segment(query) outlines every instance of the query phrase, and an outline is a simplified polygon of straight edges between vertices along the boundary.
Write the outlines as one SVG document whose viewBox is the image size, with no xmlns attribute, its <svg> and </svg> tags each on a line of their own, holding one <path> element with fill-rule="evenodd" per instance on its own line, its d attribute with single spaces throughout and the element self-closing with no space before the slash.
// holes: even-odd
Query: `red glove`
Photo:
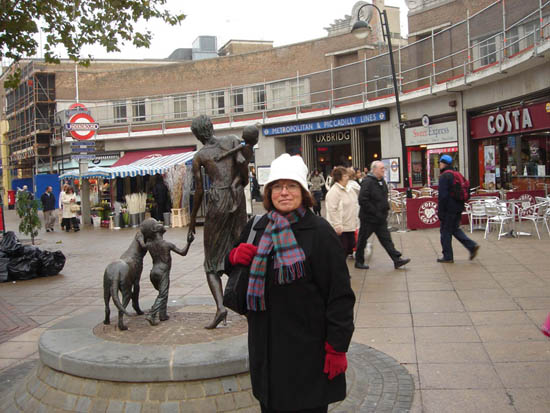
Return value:
<svg viewBox="0 0 550 413">
<path fill-rule="evenodd" d="M 249 266 L 251 263 L 253 258 L 256 254 L 257 248 L 254 244 L 242 243 L 236 247 L 231 250 L 229 256 L 229 260 L 232 265 L 238 265 Z"/>
<path fill-rule="evenodd" d="M 328 374 L 328 379 L 331 380 L 337 376 L 343 373 L 347 370 L 347 360 L 346 353 L 342 352 L 335 351 L 333 347 L 327 342 L 325 342 L 325 352 L 326 350 L 324 369 L 324 373 Z"/>
</svg>

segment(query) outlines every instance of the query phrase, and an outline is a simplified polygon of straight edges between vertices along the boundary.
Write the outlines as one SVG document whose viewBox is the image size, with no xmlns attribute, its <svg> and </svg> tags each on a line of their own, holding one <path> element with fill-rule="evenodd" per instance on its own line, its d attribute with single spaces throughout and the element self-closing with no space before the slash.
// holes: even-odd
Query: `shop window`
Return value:
<svg viewBox="0 0 550 413">
<path fill-rule="evenodd" d="M 189 117 L 187 106 L 187 96 L 176 96 L 178 97 L 174 97 L 173 103 L 174 107 L 174 118 L 177 119 L 183 119 Z"/>
<path fill-rule="evenodd" d="M 132 102 L 132 120 L 135 122 L 144 121 L 146 120 L 146 116 L 145 101 L 143 100 L 135 100 L 133 101 Z"/>
<path fill-rule="evenodd" d="M 261 86 L 254 86 L 252 90 L 253 92 L 253 110 L 266 110 L 265 89 L 264 85 L 259 85 Z"/>
<path fill-rule="evenodd" d="M 126 102 L 124 101 L 120 101 L 118 102 L 114 102 L 113 105 L 113 111 L 114 123 L 126 123 L 127 121 L 127 113 Z"/>
<path fill-rule="evenodd" d="M 233 89 L 232 92 L 232 100 L 233 112 L 235 113 L 239 113 L 244 112 L 244 101 L 243 90 L 244 89 L 241 88 L 237 89 Z"/>
<path fill-rule="evenodd" d="M 213 115 L 220 115 L 225 113 L 225 102 L 224 91 L 214 91 L 211 96 L 212 112 Z"/>
</svg>

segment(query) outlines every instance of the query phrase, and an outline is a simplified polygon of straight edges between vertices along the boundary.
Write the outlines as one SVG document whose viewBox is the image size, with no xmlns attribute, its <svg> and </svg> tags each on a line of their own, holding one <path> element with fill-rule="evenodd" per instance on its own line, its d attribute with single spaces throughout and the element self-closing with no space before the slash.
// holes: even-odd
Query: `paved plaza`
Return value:
<svg viewBox="0 0 550 413">
<path fill-rule="evenodd" d="M 440 251 L 439 230 L 421 230 L 392 234 L 396 247 L 413 261 L 402 269 L 397 270 L 376 240 L 368 271 L 354 269 L 352 260 L 348 261 L 354 290 L 357 296 L 355 330 L 353 342 L 369 346 L 393 358 L 409 371 L 415 382 L 412 412 L 550 412 L 550 341 L 538 329 L 550 310 L 550 239 L 546 231 L 540 241 L 536 237 L 504 238 L 498 242 L 494 233 L 484 240 L 482 231 L 475 231 L 471 237 L 482 246 L 477 258 L 469 262 L 467 251 L 455 242 L 455 264 L 435 263 Z M 54 233 L 39 232 L 37 244 L 41 249 L 62 250 L 68 259 L 61 275 L 0 285 L 0 397 L 36 362 L 38 338 L 46 329 L 62 320 L 83 314 L 96 314 L 98 324 L 103 320 L 104 310 L 102 282 L 104 267 L 126 249 L 135 231 L 131 229 L 116 230 L 85 228 L 78 233 L 64 233 L 57 227 Z M 170 301 L 183 301 L 197 312 L 215 313 L 215 309 L 202 267 L 202 228 L 198 228 L 196 239 L 187 257 L 174 256 L 171 276 Z M 152 260 L 147 255 L 141 282 L 141 300 L 145 310 L 157 295 L 148 278 Z M 187 229 L 168 229 L 165 238 L 183 247 Z M 6 211 L 7 230 L 16 230 L 18 221 L 13 211 Z M 352 364 L 358 357 L 349 357 Z M 355 385 L 354 392 L 361 390 Z"/>
</svg>

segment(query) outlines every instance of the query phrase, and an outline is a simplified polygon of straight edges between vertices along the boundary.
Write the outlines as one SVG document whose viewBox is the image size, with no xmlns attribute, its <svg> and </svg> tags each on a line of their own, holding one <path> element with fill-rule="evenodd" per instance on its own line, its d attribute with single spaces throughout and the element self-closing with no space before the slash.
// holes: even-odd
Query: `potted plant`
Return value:
<svg viewBox="0 0 550 413">
<path fill-rule="evenodd" d="M 40 201 L 33 199 L 30 193 L 26 191 L 19 191 L 17 194 L 16 211 L 20 219 L 19 230 L 20 232 L 31 236 L 31 242 L 34 246 L 34 237 L 38 235 L 38 231 L 41 227 L 41 222 L 38 216 L 38 209 L 41 205 Z"/>
</svg>

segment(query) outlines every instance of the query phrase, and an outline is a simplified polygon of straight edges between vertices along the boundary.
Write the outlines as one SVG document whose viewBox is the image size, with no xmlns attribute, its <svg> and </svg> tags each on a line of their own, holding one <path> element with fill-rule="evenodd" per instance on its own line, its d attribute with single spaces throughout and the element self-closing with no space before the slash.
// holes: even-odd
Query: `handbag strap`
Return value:
<svg viewBox="0 0 550 413">
<path fill-rule="evenodd" d="M 247 241 L 249 244 L 253 243 L 254 239 L 256 235 L 256 231 L 254 228 L 254 227 L 261 218 L 261 215 L 255 215 L 253 219 L 253 221 L 249 234 Z"/>
</svg>

